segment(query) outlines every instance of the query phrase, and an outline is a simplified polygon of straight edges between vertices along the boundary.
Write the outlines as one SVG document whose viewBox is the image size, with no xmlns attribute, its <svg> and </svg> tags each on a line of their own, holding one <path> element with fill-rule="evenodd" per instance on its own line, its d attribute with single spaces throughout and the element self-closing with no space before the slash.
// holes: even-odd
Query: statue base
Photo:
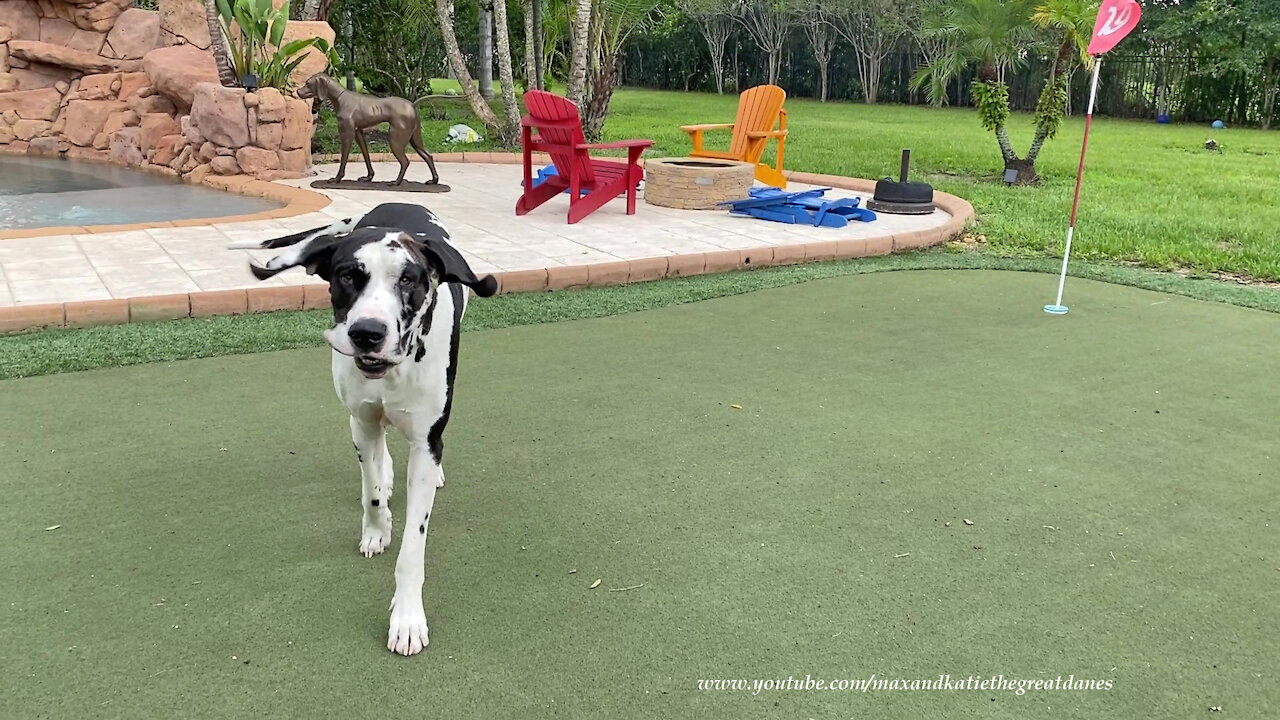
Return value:
<svg viewBox="0 0 1280 720">
<path fill-rule="evenodd" d="M 413 193 L 442 193 L 451 191 L 450 186 L 438 183 L 432 184 L 407 180 L 397 185 L 394 181 L 366 181 L 345 179 L 341 181 L 335 181 L 331 179 L 319 179 L 311 182 L 310 187 L 317 189 L 366 190 L 374 190 Z"/>
</svg>

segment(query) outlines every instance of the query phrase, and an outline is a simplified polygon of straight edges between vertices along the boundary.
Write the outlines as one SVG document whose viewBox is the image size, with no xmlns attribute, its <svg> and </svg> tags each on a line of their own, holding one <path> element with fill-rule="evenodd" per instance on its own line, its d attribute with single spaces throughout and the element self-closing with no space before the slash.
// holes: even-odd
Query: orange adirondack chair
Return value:
<svg viewBox="0 0 1280 720">
<path fill-rule="evenodd" d="M 786 188 L 786 180 L 782 172 L 787 130 L 787 113 L 783 106 L 787 93 L 776 85 L 762 85 L 749 89 L 741 94 L 735 123 L 690 125 L 680 127 L 690 135 L 693 146 L 691 156 L 733 160 L 756 164 L 755 178 L 774 187 Z M 732 130 L 732 142 L 728 152 L 703 149 L 703 131 Z M 772 166 L 761 162 L 768 140 L 777 138 L 776 166 Z"/>
<path fill-rule="evenodd" d="M 627 202 L 627 214 L 635 214 L 637 185 L 645 175 L 638 163 L 641 152 L 654 143 L 649 140 L 630 140 L 612 143 L 586 144 L 577 106 L 565 98 L 541 90 L 532 90 L 523 95 L 528 113 L 522 120 L 522 137 L 524 190 L 516 206 L 516 215 L 524 215 L 568 189 L 570 204 L 567 223 L 575 224 L 625 190 Z M 532 152 L 546 152 L 551 156 L 558 174 L 548 178 L 536 187 L 533 186 Z M 589 150 L 628 148 L 627 161 L 591 159 Z"/>
</svg>

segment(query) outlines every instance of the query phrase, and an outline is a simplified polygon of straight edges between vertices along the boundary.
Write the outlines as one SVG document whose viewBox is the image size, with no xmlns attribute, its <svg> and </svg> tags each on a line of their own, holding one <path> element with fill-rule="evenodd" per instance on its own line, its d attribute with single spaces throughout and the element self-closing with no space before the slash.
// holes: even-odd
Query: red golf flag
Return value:
<svg viewBox="0 0 1280 720">
<path fill-rule="evenodd" d="M 1140 18 L 1141 10 L 1137 0 L 1104 0 L 1098 14 L 1092 38 L 1087 53 L 1095 56 L 1108 52 L 1136 27 Z"/>
</svg>

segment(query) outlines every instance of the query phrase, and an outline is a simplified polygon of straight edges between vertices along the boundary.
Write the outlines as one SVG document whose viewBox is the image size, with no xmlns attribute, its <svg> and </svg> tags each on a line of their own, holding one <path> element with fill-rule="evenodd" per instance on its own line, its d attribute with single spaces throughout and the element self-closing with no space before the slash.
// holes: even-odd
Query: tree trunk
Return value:
<svg viewBox="0 0 1280 720">
<path fill-rule="evenodd" d="M 769 84 L 776 85 L 778 78 L 780 66 L 780 51 L 776 49 L 768 51 L 768 72 Z"/>
<path fill-rule="evenodd" d="M 868 59 L 868 77 L 865 86 L 866 103 L 875 105 L 878 101 L 878 94 L 881 72 L 881 66 L 883 58 L 880 56 L 874 56 Z"/>
<path fill-rule="evenodd" d="M 478 20 L 479 24 L 478 33 L 478 48 L 477 68 L 478 82 L 481 95 L 487 100 L 493 99 L 494 95 L 492 84 L 493 54 L 493 21 L 491 8 L 483 4 L 479 7 Z"/>
<path fill-rule="evenodd" d="M 1013 149 L 1005 125 L 1002 124 L 996 127 L 995 134 L 1001 151 L 1002 157 L 1005 162 L 1006 166 L 1012 161 L 1018 160 L 1016 153 Z"/>
<path fill-rule="evenodd" d="M 512 58 L 505 0 L 494 0 L 493 9 L 493 18 L 496 28 L 499 77 L 502 87 L 505 121 L 503 140 L 505 145 L 514 146 L 518 141 L 520 129 L 520 111 L 515 95 Z"/>
<path fill-rule="evenodd" d="M 537 49 L 534 34 L 534 0 L 523 0 L 524 18 L 525 71 L 527 88 L 533 89 L 539 87 L 536 54 Z"/>
<path fill-rule="evenodd" d="M 543 0 L 531 0 L 533 14 L 536 80 L 535 87 L 539 89 L 545 90 L 547 86 L 545 75 L 545 67 L 543 21 Z"/>
<path fill-rule="evenodd" d="M 1272 116 L 1274 109 L 1277 92 L 1280 88 L 1277 83 L 1275 68 L 1278 59 L 1269 56 L 1264 66 L 1263 83 L 1263 103 L 1261 121 L 1261 129 L 1270 130 Z"/>
<path fill-rule="evenodd" d="M 1018 174 L 1016 179 L 1013 184 L 1016 185 L 1033 185 L 1038 183 L 1040 179 L 1036 170 L 1034 163 L 1028 160 L 1015 158 L 1005 162 L 1005 170 L 1016 170 Z"/>
<path fill-rule="evenodd" d="M 819 62 L 820 84 L 820 101 L 825 103 L 828 99 L 828 81 L 829 59 Z"/>
<path fill-rule="evenodd" d="M 495 114 L 479 93 L 466 65 L 458 44 L 449 0 L 436 0 L 437 17 L 450 69 L 460 84 L 474 114 L 491 132 L 502 135 L 502 128 Z"/>
<path fill-rule="evenodd" d="M 230 59 L 230 52 L 225 35 L 222 30 L 220 19 L 215 0 L 204 0 L 205 13 L 211 39 L 210 50 L 214 57 L 220 82 L 224 87 L 237 87 L 241 84 Z"/>
<path fill-rule="evenodd" d="M 583 110 L 583 119 L 584 135 L 589 142 L 598 142 L 602 137 L 603 127 L 614 88 L 614 83 L 616 75 L 617 59 L 615 57 L 603 59 L 599 73 L 592 79 L 590 96 L 586 105 Z"/>
<path fill-rule="evenodd" d="M 572 29 L 570 75 L 568 81 L 568 99 L 582 108 L 585 99 L 587 66 L 589 58 L 589 36 L 591 28 L 592 0 L 575 0 L 575 14 Z"/>
<path fill-rule="evenodd" d="M 318 21 L 328 21 L 329 15 L 335 0 L 320 0 L 315 19 Z"/>
<path fill-rule="evenodd" d="M 313 21 L 318 19 L 321 2 L 318 0 L 304 0 L 303 6 L 300 15 L 300 19 L 306 21 Z"/>
</svg>

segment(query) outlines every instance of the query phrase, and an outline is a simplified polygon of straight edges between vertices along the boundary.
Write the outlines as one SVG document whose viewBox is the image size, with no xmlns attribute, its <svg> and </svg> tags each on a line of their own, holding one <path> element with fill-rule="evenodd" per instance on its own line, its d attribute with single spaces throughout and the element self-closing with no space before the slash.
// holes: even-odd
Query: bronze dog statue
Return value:
<svg viewBox="0 0 1280 720">
<path fill-rule="evenodd" d="M 340 83 L 322 72 L 309 78 L 296 94 L 300 99 L 315 98 L 332 106 L 336 113 L 342 149 L 341 163 L 334 181 L 343 180 L 353 140 L 359 143 L 369 175 L 359 179 L 364 182 L 371 181 L 374 174 L 364 130 L 385 122 L 389 124 L 389 146 L 400 164 L 400 172 L 394 184 L 402 185 L 410 163 L 404 148 L 409 144 L 428 165 L 432 176 L 429 184 L 437 184 L 439 180 L 432 156 L 424 148 L 421 133 L 421 121 L 416 107 L 411 101 L 397 97 L 373 97 L 343 88 Z"/>
</svg>

